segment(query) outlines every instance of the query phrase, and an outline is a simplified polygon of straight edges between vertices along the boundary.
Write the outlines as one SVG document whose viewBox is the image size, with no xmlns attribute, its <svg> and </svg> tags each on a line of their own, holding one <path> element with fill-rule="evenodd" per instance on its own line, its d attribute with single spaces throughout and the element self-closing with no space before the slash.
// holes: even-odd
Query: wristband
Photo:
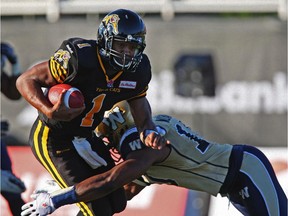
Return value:
<svg viewBox="0 0 288 216">
<path fill-rule="evenodd" d="M 159 134 L 156 130 L 150 129 L 146 129 L 140 134 L 140 138 L 143 143 L 145 143 L 145 140 L 148 135 L 152 133 L 156 133 L 154 134 L 159 135 Z"/>
<path fill-rule="evenodd" d="M 76 195 L 75 186 L 71 186 L 71 187 L 63 189 L 62 189 L 56 191 L 51 194 L 51 199 L 53 203 L 55 208 L 58 208 L 64 205 L 76 203 L 78 201 Z"/>
</svg>

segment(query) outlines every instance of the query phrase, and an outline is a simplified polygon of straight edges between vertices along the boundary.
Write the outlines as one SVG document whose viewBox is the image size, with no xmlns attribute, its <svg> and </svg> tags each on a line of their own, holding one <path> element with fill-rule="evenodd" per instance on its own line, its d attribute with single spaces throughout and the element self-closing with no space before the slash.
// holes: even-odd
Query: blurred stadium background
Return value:
<svg viewBox="0 0 288 216">
<path fill-rule="evenodd" d="M 150 57 L 153 72 L 153 76 L 148 95 L 154 114 L 165 113 L 178 117 L 208 139 L 223 143 L 247 143 L 261 148 L 268 156 L 273 164 L 281 183 L 288 179 L 287 163 L 287 0 L 281 0 L 150 0 L 41 0 L 1 0 L 1 41 L 11 43 L 15 48 L 23 71 L 35 63 L 49 58 L 65 38 L 77 36 L 87 38 L 95 38 L 99 23 L 105 14 L 117 8 L 125 8 L 133 10 L 141 14 L 147 26 L 147 47 L 145 51 Z M 132 215 L 201 216 L 238 215 L 230 205 L 228 212 L 228 202 L 220 198 L 214 199 L 206 194 L 168 186 L 154 186 L 148 188 L 137 198 L 130 202 L 127 209 L 119 215 L 128 216 Z M 1 119 L 8 119 L 10 123 L 10 130 L 7 136 L 3 137 L 9 145 L 15 171 L 25 182 L 29 189 L 22 196 L 29 201 L 29 195 L 35 187 L 49 176 L 35 160 L 27 145 L 29 130 L 37 114 L 35 110 L 22 99 L 16 102 L 8 100 L 1 94 Z M 71 216 L 77 211 L 74 205 L 59 210 L 52 215 Z M 5 201 L 1 199 L 1 215 L 9 215 Z M 282 185 L 287 193 L 287 183 Z"/>
</svg>

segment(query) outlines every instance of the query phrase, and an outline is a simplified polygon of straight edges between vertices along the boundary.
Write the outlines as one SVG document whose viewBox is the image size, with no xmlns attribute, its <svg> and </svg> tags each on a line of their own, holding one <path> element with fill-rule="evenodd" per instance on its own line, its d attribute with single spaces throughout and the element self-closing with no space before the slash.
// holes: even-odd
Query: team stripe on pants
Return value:
<svg viewBox="0 0 288 216">
<path fill-rule="evenodd" d="M 50 129 L 46 126 L 39 120 L 33 137 L 35 152 L 38 159 L 45 168 L 55 180 L 59 185 L 61 188 L 65 188 L 69 187 L 61 176 L 61 175 L 56 168 L 53 163 L 49 155 L 47 144 L 49 131 Z M 82 202 L 78 202 L 77 205 L 80 209 L 84 216 L 92 216 L 94 215 L 86 203 Z"/>
</svg>

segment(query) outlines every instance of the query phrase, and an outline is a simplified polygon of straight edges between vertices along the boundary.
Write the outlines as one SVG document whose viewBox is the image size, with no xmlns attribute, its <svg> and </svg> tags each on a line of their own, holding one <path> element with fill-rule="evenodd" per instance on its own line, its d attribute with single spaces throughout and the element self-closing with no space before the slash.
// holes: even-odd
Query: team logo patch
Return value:
<svg viewBox="0 0 288 216">
<path fill-rule="evenodd" d="M 77 45 L 80 49 L 86 47 L 91 47 L 91 44 L 87 43 L 80 43 L 82 44 L 77 44 Z"/>
<path fill-rule="evenodd" d="M 135 89 L 136 87 L 137 82 L 133 81 L 121 81 L 119 86 L 120 88 Z"/>
<path fill-rule="evenodd" d="M 68 68 L 68 64 L 69 60 L 71 57 L 70 53 L 66 50 L 60 49 L 54 54 L 54 59 L 57 60 L 58 64 L 59 62 L 63 68 L 66 69 Z"/>
<path fill-rule="evenodd" d="M 112 30 L 115 35 L 117 35 L 119 33 L 118 30 L 118 23 L 120 19 L 118 15 L 116 14 L 112 14 L 108 16 L 106 16 L 103 20 L 103 21 L 106 25 L 108 30 L 111 26 L 113 30 Z"/>
</svg>

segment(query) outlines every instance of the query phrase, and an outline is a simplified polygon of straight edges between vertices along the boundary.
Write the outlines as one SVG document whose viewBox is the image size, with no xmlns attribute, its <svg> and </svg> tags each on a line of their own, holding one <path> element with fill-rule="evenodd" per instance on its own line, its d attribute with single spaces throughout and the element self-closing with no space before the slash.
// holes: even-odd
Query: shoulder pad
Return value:
<svg viewBox="0 0 288 216">
<path fill-rule="evenodd" d="M 79 68 L 95 68 L 98 62 L 97 57 L 96 41 L 94 40 L 89 40 L 81 38 L 71 38 L 66 41 L 69 44 L 65 46 L 71 47 L 70 51 L 75 52 L 75 58 L 77 59 L 77 63 Z"/>
</svg>

